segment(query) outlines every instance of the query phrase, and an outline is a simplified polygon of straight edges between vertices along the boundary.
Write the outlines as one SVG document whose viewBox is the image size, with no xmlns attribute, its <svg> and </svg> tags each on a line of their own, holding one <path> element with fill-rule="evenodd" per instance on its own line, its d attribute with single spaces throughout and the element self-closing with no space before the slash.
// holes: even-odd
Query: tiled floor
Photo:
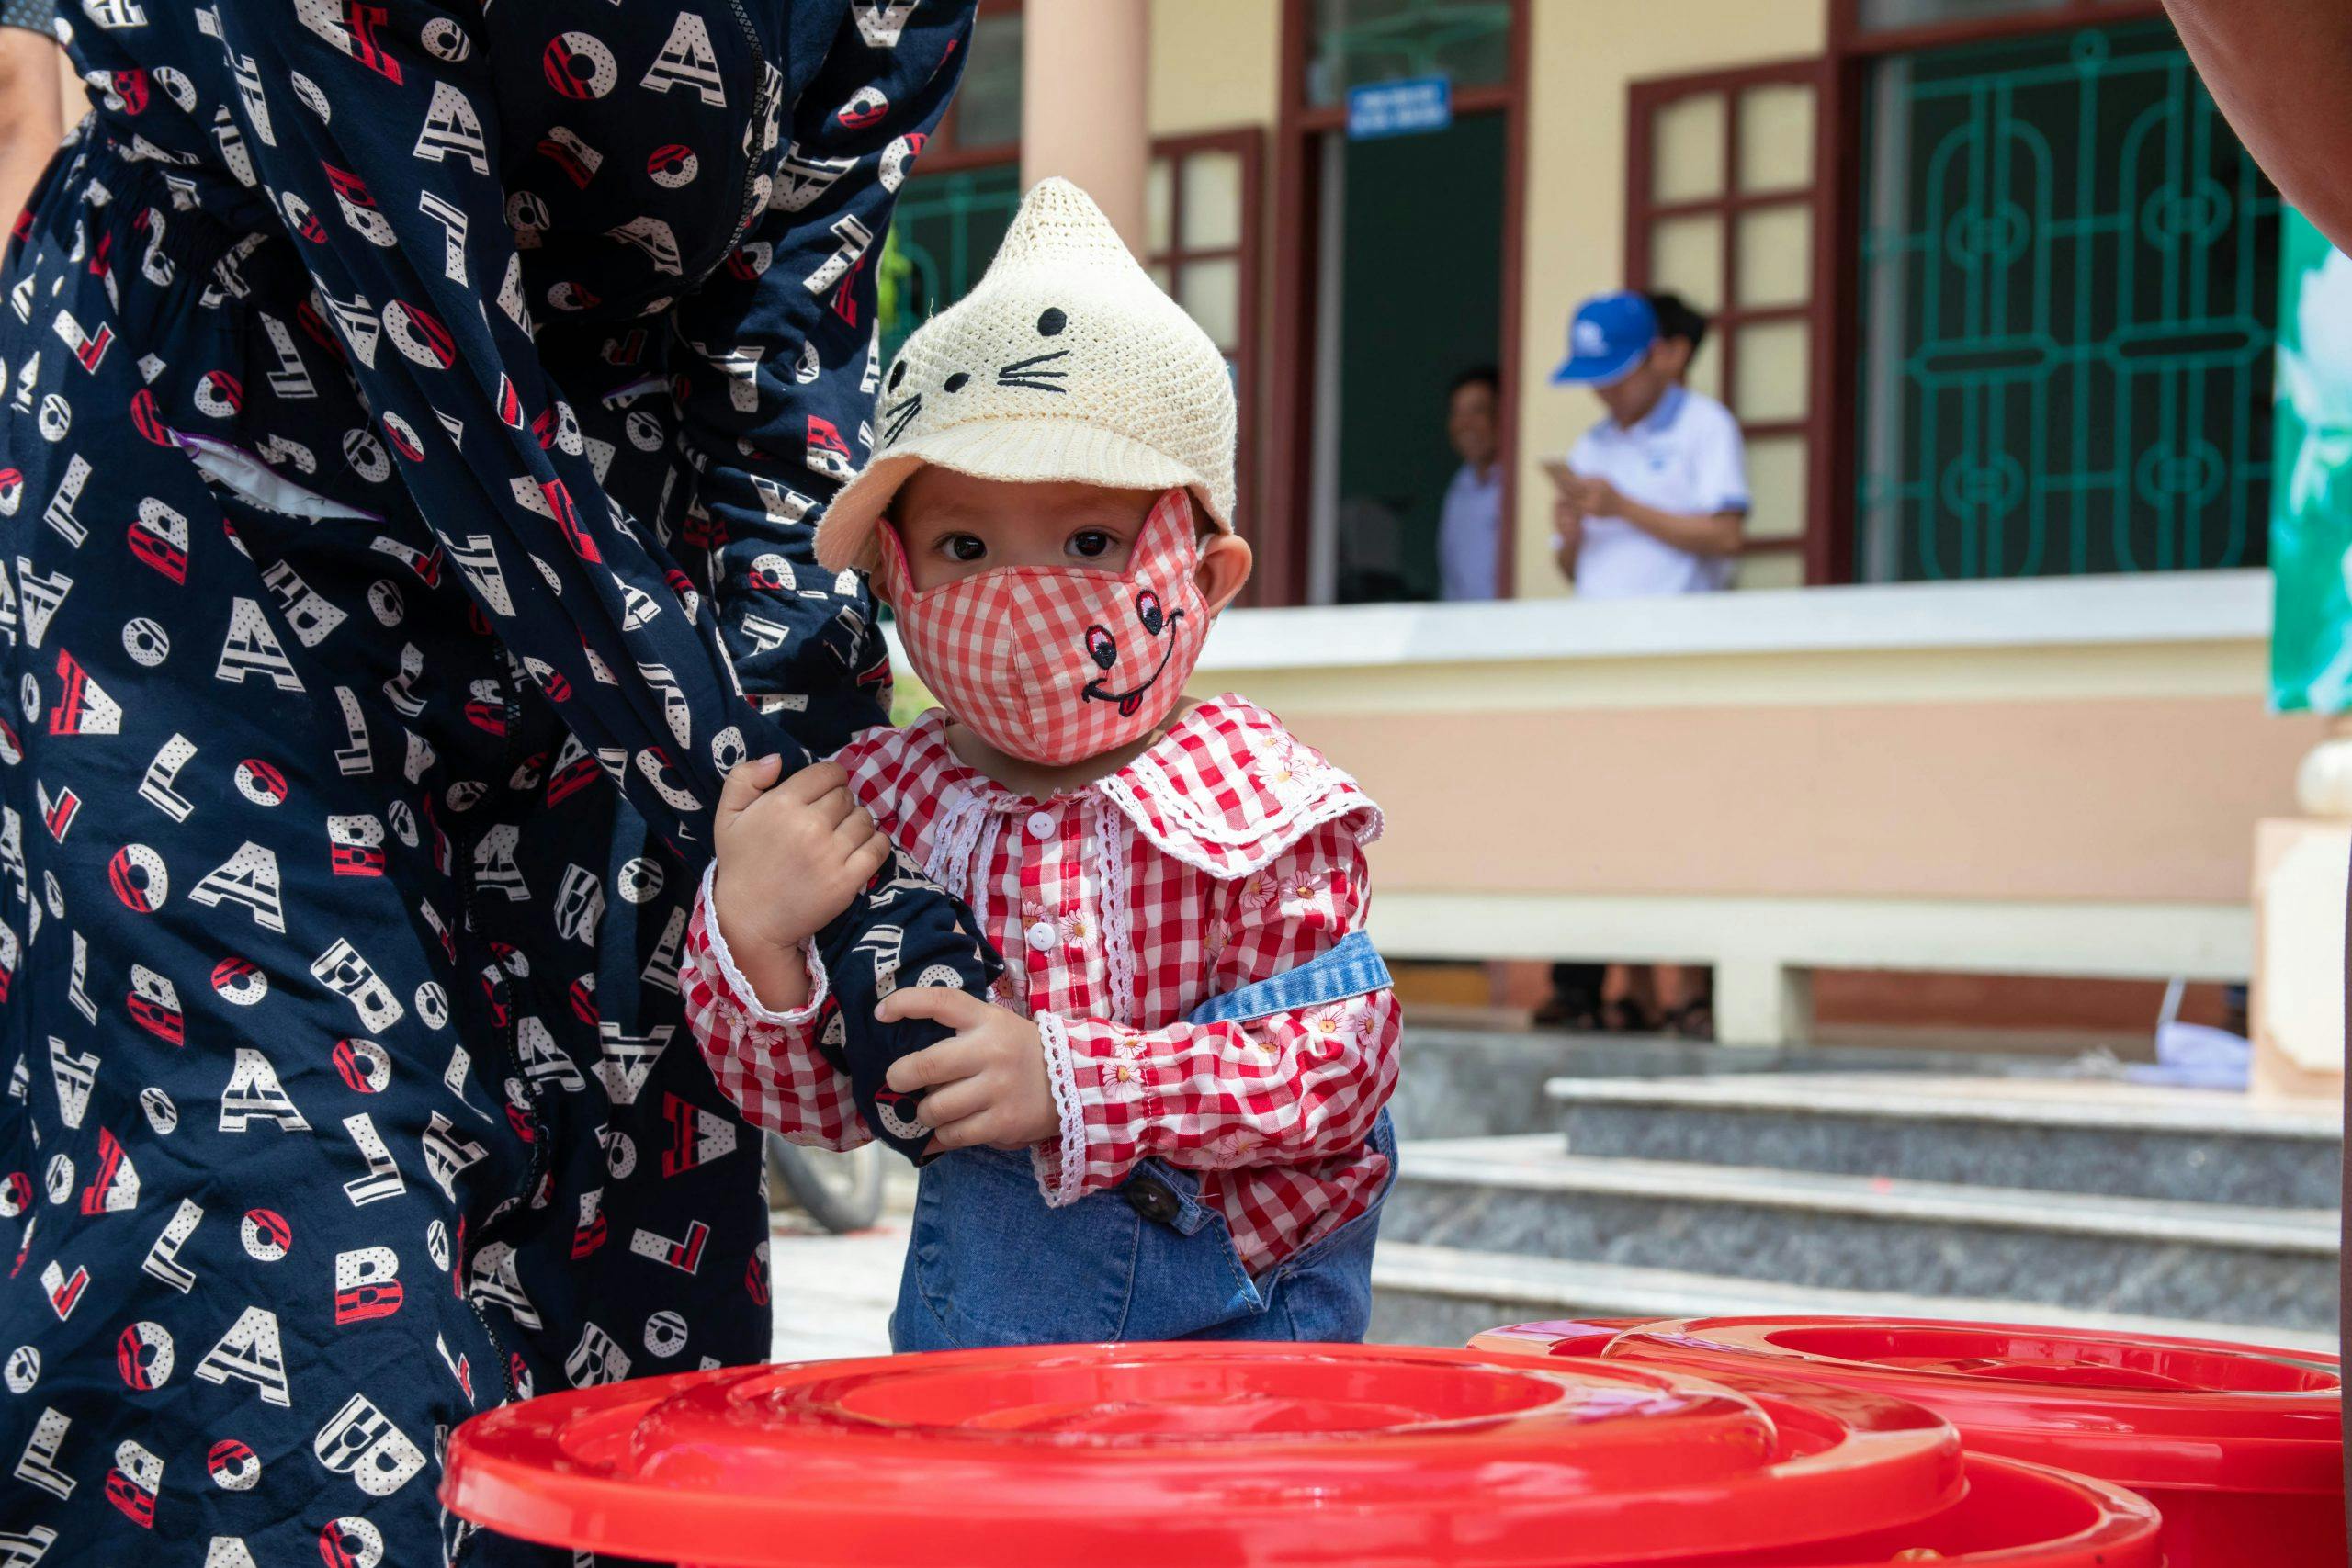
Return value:
<svg viewBox="0 0 2352 1568">
<path fill-rule="evenodd" d="M 912 1182 L 910 1171 L 893 1186 L 892 1198 L 876 1229 L 844 1236 L 829 1235 L 794 1210 L 775 1213 L 771 1249 L 775 1325 L 772 1356 L 776 1361 L 888 1354 L 888 1323 L 908 1241 Z"/>
</svg>

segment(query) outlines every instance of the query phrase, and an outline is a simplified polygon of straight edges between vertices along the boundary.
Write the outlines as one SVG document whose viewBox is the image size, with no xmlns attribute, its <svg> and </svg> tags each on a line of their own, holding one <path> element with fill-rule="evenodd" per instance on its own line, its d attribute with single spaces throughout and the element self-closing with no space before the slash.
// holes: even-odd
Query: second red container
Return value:
<svg viewBox="0 0 2352 1568">
<path fill-rule="evenodd" d="M 2154 1501 L 2165 1518 L 2165 1546 L 2170 1568 L 2342 1568 L 2346 1560 L 2339 1364 L 2335 1357 L 2189 1339 L 1933 1321 L 1747 1317 L 1632 1324 L 1539 1323 L 1487 1332 L 1474 1348 L 1679 1367 L 1719 1377 L 1766 1372 L 1905 1398 L 1950 1418 L 1972 1451 L 2040 1461 L 2125 1485 Z"/>
</svg>

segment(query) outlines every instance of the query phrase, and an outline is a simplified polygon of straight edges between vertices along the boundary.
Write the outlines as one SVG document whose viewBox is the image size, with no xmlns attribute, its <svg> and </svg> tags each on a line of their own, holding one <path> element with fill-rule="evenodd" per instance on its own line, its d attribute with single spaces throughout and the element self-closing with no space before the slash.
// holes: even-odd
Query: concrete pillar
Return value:
<svg viewBox="0 0 2352 1568">
<path fill-rule="evenodd" d="M 1718 1042 L 1725 1045 L 1754 1046 L 1802 1045 L 1809 1043 L 1813 1021 L 1810 972 L 1765 958 L 1733 956 L 1719 960 L 1715 966 L 1713 1008 Z"/>
<path fill-rule="evenodd" d="M 1024 187 L 1053 175 L 1069 178 L 1089 193 L 1138 257 L 1147 249 L 1146 189 L 1149 148 L 1147 109 L 1148 0 L 1025 0 L 1022 12 L 1023 48 L 1022 175 Z"/>
</svg>

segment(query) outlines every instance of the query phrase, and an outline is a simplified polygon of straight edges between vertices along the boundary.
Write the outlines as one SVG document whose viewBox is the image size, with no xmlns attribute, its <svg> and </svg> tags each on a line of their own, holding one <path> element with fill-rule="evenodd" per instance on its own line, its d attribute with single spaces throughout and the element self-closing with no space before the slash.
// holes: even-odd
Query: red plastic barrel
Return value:
<svg viewBox="0 0 2352 1568">
<path fill-rule="evenodd" d="M 1971 1451 L 2036 1461 L 2126 1485 L 2153 1500 L 2165 1517 L 2165 1547 L 2171 1568 L 2344 1568 L 2346 1559 L 2339 1363 L 2337 1357 L 2190 1339 L 1934 1321 L 1756 1317 L 1653 1322 L 1615 1330 L 1577 1324 L 1537 1324 L 1491 1331 L 1473 1342 L 1479 1348 L 1683 1367 L 1714 1377 L 1761 1371 L 1889 1394 L 1922 1404 L 1953 1421 Z"/>
<path fill-rule="evenodd" d="M 442 1498 L 464 1518 L 547 1545 L 734 1568 L 928 1568 L 1098 1562 L 1122 1568 L 1747 1568 L 1879 1564 L 1936 1552 L 1972 1568 L 2154 1568 L 2154 1513 L 2127 1493 L 2032 1467 L 1990 1461 L 1963 1473 L 1957 1435 L 1939 1417 L 1887 1397 L 1747 1378 L 1738 1391 L 1676 1370 L 1623 1362 L 1505 1360 L 1463 1351 L 1335 1346 L 1158 1345 L 980 1351 L 707 1372 L 553 1395 L 476 1417 L 452 1437 Z"/>
</svg>

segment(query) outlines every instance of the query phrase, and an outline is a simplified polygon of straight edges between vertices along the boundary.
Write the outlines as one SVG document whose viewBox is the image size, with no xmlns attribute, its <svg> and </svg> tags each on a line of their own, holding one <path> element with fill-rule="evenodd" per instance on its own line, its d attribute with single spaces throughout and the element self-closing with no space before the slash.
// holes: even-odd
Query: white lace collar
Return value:
<svg viewBox="0 0 2352 1568">
<path fill-rule="evenodd" d="M 1001 785 L 956 758 L 945 737 L 945 711 L 933 708 L 900 733 L 908 761 L 937 767 L 945 815 L 1026 813 L 1059 802 L 1097 798 L 1114 807 L 1164 853 L 1226 881 L 1260 871 L 1315 827 L 1346 818 L 1358 843 L 1370 843 L 1382 832 L 1382 814 L 1352 778 L 1290 733 L 1272 714 L 1230 693 L 1201 703 L 1183 715 L 1155 745 L 1114 773 L 1041 802 Z"/>
</svg>

